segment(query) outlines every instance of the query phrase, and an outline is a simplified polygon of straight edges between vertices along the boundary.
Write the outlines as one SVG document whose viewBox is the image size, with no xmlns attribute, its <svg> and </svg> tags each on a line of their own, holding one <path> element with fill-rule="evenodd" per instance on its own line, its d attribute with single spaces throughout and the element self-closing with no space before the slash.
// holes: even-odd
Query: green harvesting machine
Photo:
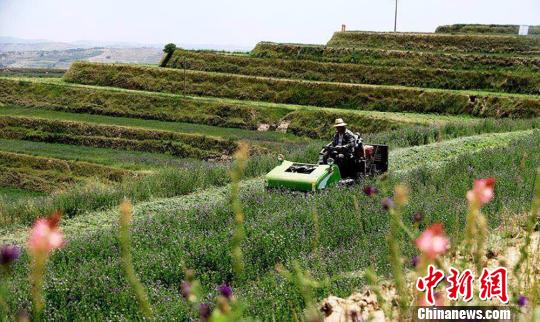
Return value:
<svg viewBox="0 0 540 322">
<path fill-rule="evenodd" d="M 340 171 L 338 166 L 334 164 L 319 165 L 315 164 L 294 163 L 283 159 L 282 163 L 269 172 L 266 176 L 266 184 L 268 189 L 283 189 L 305 191 L 315 191 L 324 189 L 329 186 L 338 183 L 341 179 Z"/>
<path fill-rule="evenodd" d="M 282 163 L 266 174 L 266 188 L 271 189 L 297 190 L 308 192 L 321 190 L 338 183 L 343 184 L 353 184 L 360 181 L 366 177 L 373 177 L 387 172 L 388 168 L 388 146 L 375 144 L 369 145 L 365 145 L 361 141 L 353 150 L 347 150 L 340 146 L 335 147 L 327 146 L 320 152 L 318 164 L 296 163 L 286 160 L 280 155 L 278 159 Z"/>
</svg>

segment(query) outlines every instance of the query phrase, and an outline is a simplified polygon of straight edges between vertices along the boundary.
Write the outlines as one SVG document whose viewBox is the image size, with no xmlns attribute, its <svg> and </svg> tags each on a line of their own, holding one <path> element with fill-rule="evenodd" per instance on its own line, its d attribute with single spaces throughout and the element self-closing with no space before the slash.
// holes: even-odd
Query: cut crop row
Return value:
<svg viewBox="0 0 540 322">
<path fill-rule="evenodd" d="M 373 110 L 399 112 L 442 113 L 451 114 L 467 114 L 477 116 L 507 117 L 532 117 L 540 115 L 540 100 L 537 96 L 495 95 L 483 93 L 442 90 L 427 90 L 416 88 L 335 83 L 268 78 L 195 71 L 185 71 L 153 67 L 102 64 L 78 62 L 73 64 L 64 77 L 66 81 L 75 83 L 104 86 L 113 86 L 122 88 L 205 96 L 209 96 L 282 103 L 363 110 Z"/>
<path fill-rule="evenodd" d="M 433 51 L 460 52 L 499 53 L 539 55 L 540 51 L 540 38 L 534 37 L 505 36 L 499 35 L 457 35 L 434 33 L 407 33 L 375 32 L 348 31 L 346 32 L 336 32 L 327 44 L 329 47 L 356 47 L 407 50 Z"/>
<path fill-rule="evenodd" d="M 394 67 L 420 67 L 465 70 L 515 70 L 536 71 L 540 70 L 540 58 L 531 56 L 516 56 L 492 54 L 459 53 L 425 52 L 406 50 L 394 50 L 371 48 L 363 48 L 331 47 L 320 45 L 286 44 L 267 42 L 259 42 L 250 53 L 251 57 L 303 60 L 340 63 L 361 64 Z"/>
<path fill-rule="evenodd" d="M 237 147 L 235 142 L 191 134 L 181 134 L 173 132 L 159 131 L 93 124 L 89 123 L 6 116 L 1 116 L 0 121 L 0 137 L 7 139 L 13 139 L 79 145 L 94 147 L 160 153 L 165 153 L 180 157 L 208 158 L 231 154 Z"/>
<path fill-rule="evenodd" d="M 461 90 L 468 89 L 527 94 L 540 94 L 540 76 L 536 73 L 515 73 L 492 71 L 462 71 L 439 69 L 418 68 L 388 67 L 353 64 L 327 63 L 304 60 L 288 60 L 269 58 L 264 59 L 238 55 L 231 55 L 209 52 L 200 52 L 181 50 L 176 50 L 166 66 L 173 68 L 246 75 L 334 82 L 385 85 L 394 85 Z"/>
</svg>

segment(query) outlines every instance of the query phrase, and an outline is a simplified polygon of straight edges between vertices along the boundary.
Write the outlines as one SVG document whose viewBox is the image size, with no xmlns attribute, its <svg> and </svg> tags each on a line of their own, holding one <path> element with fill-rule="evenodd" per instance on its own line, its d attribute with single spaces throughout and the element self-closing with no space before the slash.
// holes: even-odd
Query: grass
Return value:
<svg viewBox="0 0 540 322">
<path fill-rule="evenodd" d="M 301 139 L 293 135 L 289 134 L 272 131 L 268 131 L 264 132 L 204 125 L 204 124 L 187 123 L 166 121 L 140 119 L 123 117 L 80 113 L 76 113 L 17 106 L 4 106 L 0 108 L 0 115 L 9 116 L 35 117 L 53 120 L 58 120 L 73 121 L 107 125 L 113 125 L 142 128 L 146 129 L 186 133 L 199 134 L 233 140 L 239 140 L 279 142 L 288 142 L 301 141 Z"/>
<path fill-rule="evenodd" d="M 209 52 L 191 51 L 177 49 L 165 67 L 183 69 L 256 76 L 332 82 L 383 85 L 397 85 L 413 87 L 452 89 L 464 90 L 469 89 L 483 90 L 487 91 L 532 94 L 540 94 L 540 78 L 531 71 L 512 72 L 488 71 L 462 71 L 450 69 L 444 69 L 409 67 L 387 67 L 357 64 L 329 63 L 298 59 L 288 60 L 268 57 L 260 58 Z"/>
<path fill-rule="evenodd" d="M 229 154 L 236 149 L 236 142 L 200 135 L 142 129 L 125 127 L 111 126 L 81 122 L 51 120 L 40 118 L 31 118 L 15 116 L 0 116 L 0 137 L 7 139 L 29 140 L 30 141 L 60 143 L 97 147 L 113 148 L 123 150 L 164 153 L 182 157 L 205 158 L 211 158 Z"/>
<path fill-rule="evenodd" d="M 495 116 L 532 117 L 540 114 L 540 101 L 537 96 L 479 93 L 429 89 L 421 89 L 392 86 L 349 84 L 281 79 L 191 71 L 184 73 L 180 70 L 122 65 L 89 64 L 80 62 L 73 64 L 63 79 L 69 82 L 105 86 L 117 86 L 122 88 L 209 96 L 251 100 L 258 100 L 276 103 L 289 103 L 361 110 L 377 110 L 393 112 L 410 112 L 460 114 L 468 114 L 476 116 Z"/>
<path fill-rule="evenodd" d="M 8 202 L 6 203 L 12 202 L 16 200 L 24 199 L 34 197 L 42 196 L 44 194 L 39 192 L 8 187 L 0 187 L 0 200 L 2 200 L 2 202 Z"/>
<path fill-rule="evenodd" d="M 392 127 L 415 125 L 439 124 L 454 121 L 469 122 L 471 117 L 430 114 L 350 110 L 323 108 L 318 107 L 243 101 L 219 98 L 184 97 L 179 95 L 90 86 L 64 83 L 60 80 L 49 79 L 45 80 L 25 78 L 21 79 L 0 79 L 0 83 L 6 85 L 0 88 L 0 102 L 4 102 L 4 106 L 0 108 L 8 113 L 24 113 L 9 106 L 16 105 L 49 111 L 53 110 L 76 113 L 168 121 L 157 123 L 138 121 L 129 121 L 121 118 L 115 119 L 115 124 L 124 122 L 134 126 L 154 126 L 158 128 L 174 130 L 171 122 L 194 122 L 219 126 L 224 130 L 196 125 L 192 127 L 187 125 L 181 127 L 187 131 L 192 128 L 227 138 L 237 134 L 242 138 L 251 136 L 253 140 L 270 141 L 280 139 L 295 140 L 294 136 L 275 133 L 274 129 L 285 119 L 291 122 L 290 127 L 296 134 L 323 137 L 329 136 L 326 131 L 322 131 L 311 124 L 319 124 L 321 119 L 328 123 L 338 117 L 346 119 L 352 128 L 363 132 L 382 131 Z M 270 131 L 262 132 L 229 130 L 225 127 L 255 129 L 262 124 L 269 125 Z M 108 122 L 114 119 L 85 116 L 89 121 L 93 119 Z M 40 113 L 27 111 L 24 115 L 38 115 L 46 118 L 47 112 Z M 63 115 L 70 118 L 76 118 L 76 116 Z M 123 103 L 129 101 L 129 106 Z"/>
<path fill-rule="evenodd" d="M 52 192 L 66 190 L 71 186 L 77 183 L 88 182 L 95 179 L 101 182 L 119 182 L 125 177 L 133 174 L 128 171 L 89 163 L 39 157 L 2 151 L 0 154 L 0 186 L 26 190 L 51 193 Z"/>
<path fill-rule="evenodd" d="M 380 195 L 372 199 L 362 195 L 362 186 L 334 189 L 313 195 L 266 193 L 259 181 L 242 185 L 241 203 L 258 207 L 244 207 L 246 238 L 243 248 L 245 260 L 245 282 L 233 285 L 236 296 L 246 304 L 247 315 L 261 319 L 286 320 L 295 314 L 300 316 L 304 304 L 298 290 L 274 271 L 275 264 L 281 263 L 289 269 L 296 261 L 320 280 L 328 277 L 330 282 L 316 292 L 316 298 L 320 299 L 330 294 L 344 297 L 364 284 L 364 280 L 352 274 L 373 265 L 384 276 L 388 270 L 387 249 L 383 241 L 388 231 L 388 214 L 380 208 L 380 199 L 390 194 L 394 183 L 402 182 L 412 187 L 409 206 L 405 210 L 404 219 L 421 209 L 426 216 L 422 226 L 441 220 L 452 238 L 459 238 L 459 230 L 463 228 L 466 203 L 463 197 L 473 177 L 497 176 L 497 192 L 494 201 L 484 209 L 492 227 L 500 224 L 504 213 L 517 213 L 528 208 L 532 191 L 533 174 L 539 161 L 539 132 L 527 132 L 482 136 L 467 139 L 467 148 L 460 149 L 464 140 L 460 139 L 417 149 L 409 154 L 392 154 L 393 170 L 387 180 L 375 183 L 380 189 Z M 158 201 L 135 207 L 135 223 L 133 229 L 133 258 L 137 273 L 148 290 L 157 315 L 166 320 L 192 316 L 189 305 L 182 299 L 177 287 L 184 277 L 180 263 L 195 270 L 197 279 L 201 280 L 205 300 L 215 294 L 215 286 L 232 278 L 229 243 L 234 225 L 232 210 L 228 206 L 228 189 L 221 189 L 206 195 Z M 121 272 L 118 259 L 119 247 L 114 228 L 90 225 L 94 230 L 89 232 L 68 221 L 65 227 L 70 240 L 67 246 L 52 257 L 46 288 L 47 318 L 54 320 L 93 319 L 140 319 L 137 304 Z M 15 265 L 16 277 L 9 287 L 15 294 L 9 303 L 13 309 L 27 307 L 26 257 Z M 315 235 L 311 211 L 314 206 L 318 209 L 319 227 L 319 247 L 314 255 L 311 239 Z M 434 147 L 441 151 L 450 148 L 459 149 L 459 153 L 446 156 L 433 165 L 429 160 L 436 154 Z M 414 254 L 414 246 L 400 239 L 404 252 L 408 257 Z M 100 216 L 114 223 L 119 216 L 115 210 Z M 407 171 L 400 166 L 413 162 L 423 155 L 423 160 Z M 357 197 L 361 206 L 359 214 L 354 210 L 352 197 Z M 471 140 L 479 144 L 490 143 L 477 148 Z M 396 158 L 404 160 L 396 165 Z"/>
<path fill-rule="evenodd" d="M 447 52 L 499 53 L 520 54 L 537 55 L 540 50 L 540 38 L 534 37 L 525 37 L 502 35 L 456 35 L 429 33 L 405 33 L 348 31 L 346 32 L 336 32 L 327 44 L 330 47 L 359 47 L 425 51 L 440 50 Z"/>
<path fill-rule="evenodd" d="M 81 161 L 119 168 L 137 171 L 146 171 L 151 172 L 164 167 L 177 168 L 189 167 L 193 163 L 199 162 L 194 159 L 183 159 L 166 154 L 135 151 L 122 151 L 120 154 L 117 149 L 107 148 L 98 148 L 65 144 L 0 139 L 0 151 L 12 152 L 67 160 Z"/>
<path fill-rule="evenodd" d="M 338 63 L 357 64 L 363 64 L 388 67 L 407 67 L 414 68 L 420 66 L 428 66 L 432 68 L 463 70 L 490 70 L 501 71 L 505 70 L 512 71 L 538 71 L 540 67 L 540 58 L 532 56 L 522 56 L 502 54 L 449 53 L 441 51 L 420 51 L 371 48 L 359 48 L 329 47 L 322 45 L 312 45 L 260 42 L 255 47 L 250 53 L 251 57 L 263 58 L 303 60 Z"/>
<path fill-rule="evenodd" d="M 445 25 L 437 27 L 435 33 L 467 34 L 503 34 L 516 35 L 519 33 L 520 25 L 513 25 L 491 24 L 454 24 L 452 25 Z M 540 35 L 540 26 L 529 26 L 529 35 Z"/>
</svg>

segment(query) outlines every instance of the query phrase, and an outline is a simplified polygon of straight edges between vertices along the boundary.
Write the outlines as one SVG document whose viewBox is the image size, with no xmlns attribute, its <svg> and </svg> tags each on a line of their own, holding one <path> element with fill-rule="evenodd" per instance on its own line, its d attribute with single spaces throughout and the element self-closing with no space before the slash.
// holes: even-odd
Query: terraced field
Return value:
<svg viewBox="0 0 540 322">
<path fill-rule="evenodd" d="M 404 225 L 415 231 L 435 222 L 443 222 L 453 244 L 462 238 L 467 206 L 464 196 L 474 178 L 497 177 L 495 199 L 483 209 L 491 228 L 529 210 L 536 170 L 540 163 L 540 96 L 538 75 L 540 43 L 534 38 L 493 35 L 403 34 L 349 32 L 335 34 L 327 46 L 261 43 L 249 54 L 175 50 L 166 67 L 75 62 L 61 79 L 58 74 L 5 73 L 0 78 L 0 244 L 24 245 L 29 225 L 38 218 L 58 210 L 63 214 L 62 227 L 68 243 L 50 258 L 45 285 L 45 319 L 59 321 L 84 320 L 143 320 L 135 294 L 123 273 L 123 261 L 119 260 L 118 206 L 125 198 L 133 202 L 132 253 L 135 268 L 154 312 L 162 320 L 197 320 L 199 310 L 183 298 L 178 286 L 190 278 L 185 269 L 192 269 L 200 286 L 198 302 L 208 302 L 213 310 L 217 284 L 230 283 L 245 319 L 287 321 L 302 318 L 310 304 L 302 290 L 275 267 L 308 271 L 318 282 L 312 294 L 316 302 L 330 295 L 346 296 L 367 284 L 363 274 L 370 267 L 384 278 L 391 276 L 388 245 L 384 242 L 390 233 L 388 212 L 381 207 L 381 199 L 390 196 L 396 184 L 403 183 L 411 188 L 403 219 L 421 211 L 424 217 L 416 226 L 406 221 Z M 283 153 L 287 159 L 312 163 L 333 133 L 332 123 L 342 117 L 366 142 L 390 145 L 389 173 L 379 178 L 366 178 L 361 184 L 310 194 L 265 191 L 263 175 L 278 164 L 276 154 Z M 0 293 L 0 317 L 12 318 L 19 309 L 32 310 L 28 273 L 31 254 L 24 251 Z M 234 152 L 244 143 L 251 147 L 236 197 L 236 182 L 230 177 Z M 413 244 L 403 236 L 390 235 L 397 240 L 404 257 L 417 254 Z M 376 186 L 379 195 L 369 197 L 362 192 L 365 186 Z M 239 250 L 244 268 L 240 275 L 235 268 Z"/>
</svg>

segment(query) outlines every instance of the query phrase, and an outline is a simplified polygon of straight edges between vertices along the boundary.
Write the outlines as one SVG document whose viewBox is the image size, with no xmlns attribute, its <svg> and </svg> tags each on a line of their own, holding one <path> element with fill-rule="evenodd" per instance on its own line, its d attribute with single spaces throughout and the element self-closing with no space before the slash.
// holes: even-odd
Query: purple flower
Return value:
<svg viewBox="0 0 540 322">
<path fill-rule="evenodd" d="M 232 297 L 233 293 L 232 289 L 228 284 L 224 283 L 219 286 L 218 287 L 217 289 L 221 295 L 229 299 Z"/>
<path fill-rule="evenodd" d="M 411 264 L 414 268 L 415 267 L 417 266 L 419 261 L 419 257 L 417 256 L 413 256 L 411 259 Z"/>
<path fill-rule="evenodd" d="M 528 298 L 526 296 L 522 295 L 521 294 L 518 298 L 517 302 L 520 307 L 523 307 L 527 305 L 528 303 Z"/>
<path fill-rule="evenodd" d="M 378 193 L 378 189 L 376 187 L 370 186 L 365 186 L 363 189 L 364 194 L 367 196 L 372 196 L 377 194 Z"/>
<path fill-rule="evenodd" d="M 211 314 L 211 312 L 209 304 L 205 303 L 201 303 L 199 306 L 199 316 L 201 321 L 208 321 L 209 318 Z"/>
<path fill-rule="evenodd" d="M 21 253 L 20 248 L 16 246 L 5 245 L 0 248 L 0 265 L 8 265 L 10 264 L 19 258 Z"/>
<path fill-rule="evenodd" d="M 389 197 L 382 200 L 381 204 L 384 210 L 388 210 L 394 207 L 394 203 L 392 199 L 392 198 L 389 198 Z"/>
<path fill-rule="evenodd" d="M 191 293 L 191 287 L 192 287 L 191 283 L 187 282 L 188 281 L 184 281 L 181 283 L 180 290 L 181 294 L 184 298 L 188 299 Z"/>
<path fill-rule="evenodd" d="M 413 215 L 412 219 L 414 223 L 420 223 L 423 219 L 423 214 L 421 212 L 417 212 Z"/>
</svg>

